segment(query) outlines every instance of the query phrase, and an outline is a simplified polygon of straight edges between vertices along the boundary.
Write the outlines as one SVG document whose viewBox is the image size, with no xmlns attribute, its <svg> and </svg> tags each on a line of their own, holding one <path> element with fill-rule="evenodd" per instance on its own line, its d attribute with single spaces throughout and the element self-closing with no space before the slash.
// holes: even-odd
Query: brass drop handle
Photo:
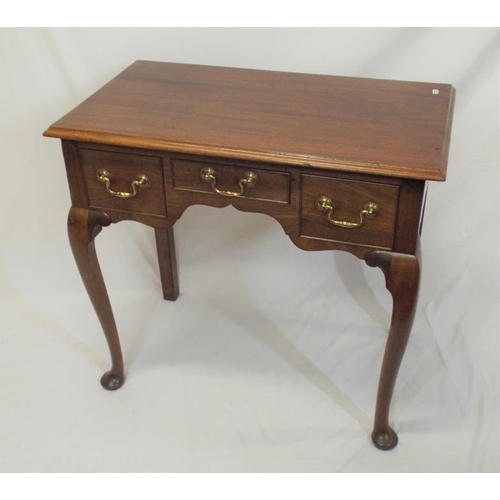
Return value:
<svg viewBox="0 0 500 500">
<path fill-rule="evenodd" d="M 256 184 L 258 179 L 257 175 L 252 172 L 245 172 L 241 178 L 238 183 L 240 187 L 240 191 L 238 192 L 221 190 L 222 189 L 217 188 L 217 181 L 216 174 L 213 168 L 209 167 L 204 167 L 200 172 L 200 176 L 204 182 L 211 183 L 211 187 L 213 191 L 217 194 L 228 197 L 239 197 L 244 195 L 245 189 L 247 187 L 252 187 Z"/>
<path fill-rule="evenodd" d="M 96 172 L 96 176 L 98 180 L 106 186 L 106 191 L 113 196 L 120 198 L 132 198 L 136 196 L 138 192 L 137 188 L 150 188 L 150 183 L 149 178 L 143 174 L 138 174 L 133 181 L 131 181 L 132 192 L 114 191 L 111 188 L 111 175 L 106 169 L 101 169 Z"/>
<path fill-rule="evenodd" d="M 317 199 L 316 204 L 319 210 L 324 212 L 328 212 L 328 220 L 334 225 L 340 227 L 349 229 L 352 228 L 359 228 L 363 226 L 365 222 L 365 218 L 375 218 L 379 212 L 379 206 L 373 202 L 369 202 L 364 205 L 359 214 L 359 222 L 354 222 L 334 220 L 333 215 L 335 208 L 331 199 L 325 196 L 323 196 Z"/>
</svg>

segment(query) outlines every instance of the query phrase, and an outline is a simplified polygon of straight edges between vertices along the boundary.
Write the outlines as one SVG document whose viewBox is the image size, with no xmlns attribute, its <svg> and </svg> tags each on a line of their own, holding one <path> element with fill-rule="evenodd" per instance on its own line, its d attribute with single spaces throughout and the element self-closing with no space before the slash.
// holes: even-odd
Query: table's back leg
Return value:
<svg viewBox="0 0 500 500">
<path fill-rule="evenodd" d="M 108 216 L 103 212 L 81 208 L 71 207 L 68 218 L 68 233 L 71 246 L 76 262 L 86 289 L 102 327 L 110 350 L 112 365 L 111 369 L 102 376 L 101 383 L 105 388 L 111 390 L 118 389 L 124 383 L 124 367 L 121 349 L 117 330 L 111 306 L 95 250 L 94 239 L 104 226 L 108 226 L 111 222 Z"/>
<path fill-rule="evenodd" d="M 165 300 L 170 300 L 175 301 L 179 294 L 178 276 L 173 227 L 166 229 L 155 229 L 156 244 L 157 248 L 160 273 L 163 295 Z"/>
<path fill-rule="evenodd" d="M 386 286 L 393 297 L 393 310 L 390 329 L 386 345 L 379 382 L 374 427 L 372 439 L 376 447 L 383 450 L 393 449 L 397 445 L 398 439 L 397 435 L 389 424 L 389 412 L 394 387 L 399 369 L 408 341 L 414 318 L 417 303 L 420 277 L 420 253 L 418 247 L 415 256 L 381 251 L 374 251 L 367 255 L 366 262 L 370 267 L 378 267 L 384 272 L 386 279 Z"/>
</svg>

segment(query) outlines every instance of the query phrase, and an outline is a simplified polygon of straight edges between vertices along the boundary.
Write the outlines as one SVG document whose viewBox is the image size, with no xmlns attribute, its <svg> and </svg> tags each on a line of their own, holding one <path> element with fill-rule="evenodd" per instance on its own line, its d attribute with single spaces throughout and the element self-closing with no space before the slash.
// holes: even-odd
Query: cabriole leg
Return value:
<svg viewBox="0 0 500 500">
<path fill-rule="evenodd" d="M 107 390 L 115 390 L 122 386 L 124 381 L 124 367 L 119 338 L 110 302 L 95 250 L 94 240 L 104 226 L 110 225 L 111 221 L 108 215 L 100 211 L 72 207 L 69 212 L 68 221 L 68 233 L 71 246 L 82 279 L 104 332 L 110 351 L 112 364 L 111 369 L 102 376 L 101 383 Z"/>
<path fill-rule="evenodd" d="M 398 439 L 397 435 L 389 424 L 389 414 L 392 395 L 400 365 L 406 348 L 413 322 L 418 298 L 420 275 L 420 252 L 419 245 L 415 256 L 381 251 L 374 251 L 366 256 L 366 263 L 372 267 L 379 267 L 384 273 L 386 280 L 386 286 L 393 298 L 393 310 L 390 329 L 386 345 L 379 382 L 375 416 L 374 429 L 372 435 L 373 442 L 377 448 L 384 450 L 392 449 L 397 445 Z"/>
</svg>

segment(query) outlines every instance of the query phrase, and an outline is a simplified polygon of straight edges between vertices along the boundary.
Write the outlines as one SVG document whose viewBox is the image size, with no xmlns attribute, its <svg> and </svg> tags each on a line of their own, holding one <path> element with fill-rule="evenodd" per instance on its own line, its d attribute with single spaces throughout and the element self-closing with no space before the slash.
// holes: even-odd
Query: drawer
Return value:
<svg viewBox="0 0 500 500">
<path fill-rule="evenodd" d="M 301 187 L 302 191 L 301 212 L 301 236 L 384 249 L 391 249 L 393 244 L 399 192 L 399 186 L 372 182 L 356 181 L 327 177 L 308 175 L 303 175 Z M 360 214 L 365 207 L 368 215 Z M 369 203 L 376 204 L 375 208 L 370 209 Z M 370 215 L 370 211 L 376 212 Z M 360 227 L 355 226 L 361 223 Z"/>
<path fill-rule="evenodd" d="M 230 193 L 240 193 L 242 189 L 240 182 L 249 173 L 254 174 L 252 185 L 243 183 L 243 194 L 240 198 L 246 198 L 288 204 L 290 197 L 290 174 L 286 172 L 272 171 L 255 168 L 224 165 L 208 162 L 201 162 L 176 159 L 172 159 L 174 186 L 175 190 L 206 193 L 221 196 L 235 197 Z"/>
<path fill-rule="evenodd" d="M 90 207 L 125 211 L 162 216 L 166 215 L 162 162 L 161 158 L 133 154 L 81 149 L 80 151 L 87 188 Z M 140 176 L 146 176 L 142 180 Z"/>
</svg>

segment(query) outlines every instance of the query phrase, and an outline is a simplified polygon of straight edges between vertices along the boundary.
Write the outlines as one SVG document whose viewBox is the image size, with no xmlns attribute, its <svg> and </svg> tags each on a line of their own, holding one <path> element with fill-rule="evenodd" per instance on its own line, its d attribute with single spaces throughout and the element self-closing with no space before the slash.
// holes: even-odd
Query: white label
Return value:
<svg viewBox="0 0 500 500">
<path fill-rule="evenodd" d="M 432 89 L 432 94 L 436 94 L 435 95 L 439 94 L 439 89 Z"/>
</svg>

